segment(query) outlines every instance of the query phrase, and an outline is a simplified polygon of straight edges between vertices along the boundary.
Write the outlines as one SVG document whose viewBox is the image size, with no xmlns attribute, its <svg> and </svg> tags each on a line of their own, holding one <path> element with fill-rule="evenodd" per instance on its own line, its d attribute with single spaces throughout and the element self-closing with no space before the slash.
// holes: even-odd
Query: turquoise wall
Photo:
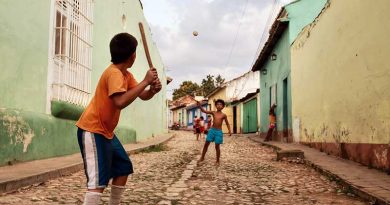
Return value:
<svg viewBox="0 0 390 205">
<path fill-rule="evenodd" d="M 27 0 L 22 1 L 2 0 L 0 4 L 0 62 L 2 63 L 0 81 L 0 166 L 10 163 L 40 159 L 71 154 L 79 152 L 76 136 L 77 129 L 74 121 L 80 113 L 82 108 L 64 103 L 52 103 L 55 117 L 46 113 L 46 96 L 47 92 L 49 33 L 53 22 L 50 22 L 51 0 L 41 0 L 37 1 Z M 131 71 L 140 82 L 143 78 L 145 73 L 148 68 L 137 23 L 143 21 L 153 62 L 160 74 L 160 78 L 164 86 L 160 94 L 156 95 L 151 101 L 145 102 L 137 100 L 122 112 L 121 120 L 116 132 L 122 143 L 129 143 L 166 132 L 166 90 L 165 85 L 166 79 L 162 62 L 157 49 L 151 38 L 149 27 L 144 18 L 139 0 L 125 0 L 124 8 L 122 8 L 123 0 L 95 0 L 94 14 L 92 85 L 93 91 L 102 72 L 110 64 L 109 41 L 117 33 L 125 31 L 131 33 L 137 37 L 139 44 L 137 51 L 137 59 Z M 122 27 L 122 11 L 124 11 L 127 17 L 126 30 Z"/>
<path fill-rule="evenodd" d="M 284 130 L 283 123 L 283 106 L 287 106 L 288 114 L 287 112 L 288 125 L 288 129 L 292 129 L 291 94 L 291 77 L 290 73 L 291 65 L 291 61 L 290 46 L 295 40 L 299 34 L 308 24 L 312 23 L 322 10 L 328 1 L 326 0 L 300 0 L 284 6 L 288 14 L 289 24 L 284 33 L 278 41 L 274 48 L 274 53 L 277 54 L 277 60 L 275 61 L 268 60 L 264 66 L 267 71 L 267 75 L 260 74 L 260 80 L 261 100 L 260 104 L 261 108 L 261 121 L 260 132 L 267 132 L 269 124 L 270 92 L 270 86 L 277 85 L 277 106 L 276 110 L 277 118 L 277 130 L 280 131 Z M 287 105 L 284 105 L 283 100 L 283 80 L 287 78 Z"/>
<path fill-rule="evenodd" d="M 288 113 L 288 122 L 289 120 L 288 128 L 291 129 L 291 123 L 292 119 L 291 114 L 291 91 L 290 86 L 291 82 L 290 71 L 290 54 L 289 33 L 289 29 L 287 28 L 277 43 L 274 48 L 274 52 L 277 56 L 277 59 L 274 61 L 269 60 L 265 63 L 264 67 L 267 71 L 266 75 L 260 73 L 260 100 L 261 98 L 260 107 L 261 123 L 260 128 L 260 132 L 267 132 L 269 124 L 270 95 L 270 90 L 271 86 L 276 85 L 277 87 L 277 101 L 276 99 L 277 106 L 276 110 L 277 120 L 277 130 L 282 131 L 283 129 L 282 122 L 283 118 L 283 114 L 282 109 L 284 105 L 283 102 L 283 81 L 286 77 L 288 81 L 288 104 L 287 104 L 289 112 Z"/>
<path fill-rule="evenodd" d="M 288 12 L 289 24 L 290 31 L 289 32 L 289 43 L 292 44 L 295 40 L 304 27 L 311 23 L 312 23 L 322 10 L 327 2 L 329 1 L 327 0 L 301 0 L 296 2 L 285 6 L 285 8 Z"/>
<path fill-rule="evenodd" d="M 47 70 L 48 64 L 48 52 L 50 16 L 50 0 L 25 0 L 21 1 L 9 0 L 0 0 L 0 60 L 1 64 L 0 71 L 0 107 L 13 108 L 45 113 L 46 105 Z"/>
</svg>

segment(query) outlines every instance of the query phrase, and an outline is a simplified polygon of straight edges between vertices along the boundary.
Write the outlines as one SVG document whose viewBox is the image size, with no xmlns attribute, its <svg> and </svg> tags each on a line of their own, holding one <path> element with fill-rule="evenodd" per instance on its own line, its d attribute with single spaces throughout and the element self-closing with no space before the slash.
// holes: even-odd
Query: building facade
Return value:
<svg viewBox="0 0 390 205">
<path fill-rule="evenodd" d="M 385 0 L 379 0 L 374 3 L 361 0 L 354 1 L 350 0 L 342 1 L 330 0 L 325 8 L 315 21 L 303 30 L 292 45 L 291 54 L 292 96 L 293 100 L 292 109 L 294 140 L 309 145 L 327 153 L 358 162 L 370 167 L 390 171 L 390 95 L 388 91 L 390 87 L 390 68 L 387 58 L 390 53 L 390 46 L 388 38 L 390 31 L 390 25 L 382 21 L 388 18 L 387 10 L 390 6 L 390 2 Z"/>
<path fill-rule="evenodd" d="M 250 71 L 236 78 L 225 83 L 226 85 L 226 97 L 229 104 L 232 108 L 233 112 L 232 133 L 251 133 L 258 132 L 260 125 L 260 96 L 259 92 L 260 86 L 260 78 L 259 71 L 253 72 Z"/>
<path fill-rule="evenodd" d="M 273 137 L 273 140 L 289 142 L 293 142 L 292 131 L 292 112 L 291 79 L 291 45 L 295 40 L 297 36 L 305 26 L 313 22 L 324 7 L 327 1 L 325 0 L 314 1 L 306 0 L 299 0 L 287 5 L 281 9 L 270 30 L 268 39 L 260 53 L 255 63 L 252 68 L 252 71 L 260 71 L 260 119 L 261 123 L 260 128 L 260 132 L 263 136 L 267 133 L 269 122 L 269 112 L 270 108 L 273 104 L 277 104 L 276 111 L 276 133 Z"/>
<path fill-rule="evenodd" d="M 109 42 L 114 35 L 121 32 L 127 32 L 133 35 L 138 39 L 137 58 L 133 66 L 130 70 L 139 82 L 143 79 L 145 72 L 149 69 L 144 50 L 138 25 L 141 21 L 145 28 L 145 32 L 154 65 L 158 70 L 162 82 L 166 82 L 164 67 L 157 49 L 152 39 L 149 27 L 144 17 L 141 3 L 137 0 L 115 0 L 111 1 L 97 0 L 61 0 L 19 1 L 5 0 L 0 2 L 0 60 L 2 64 L 0 79 L 0 93 L 2 97 L 0 102 L 0 146 L 2 151 L 0 155 L 0 165 L 11 163 L 71 154 L 79 151 L 76 136 L 75 122 L 81 114 L 91 98 L 101 74 L 110 63 Z M 120 122 L 116 134 L 124 144 L 167 132 L 165 84 L 162 91 L 151 100 L 147 102 L 136 100 L 127 108 L 122 111 Z"/>
</svg>

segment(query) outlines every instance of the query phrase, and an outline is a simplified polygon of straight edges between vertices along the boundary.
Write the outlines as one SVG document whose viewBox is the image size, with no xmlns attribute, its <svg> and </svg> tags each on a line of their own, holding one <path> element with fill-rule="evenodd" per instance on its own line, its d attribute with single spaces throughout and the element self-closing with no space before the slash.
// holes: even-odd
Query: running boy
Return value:
<svg viewBox="0 0 390 205">
<path fill-rule="evenodd" d="M 84 204 L 88 205 L 93 204 L 99 204 L 101 195 L 112 177 L 110 204 L 119 204 L 129 175 L 133 173 L 133 166 L 126 152 L 118 139 L 114 134 L 114 130 L 118 123 L 121 110 L 129 105 L 138 97 L 143 100 L 148 100 L 161 90 L 161 82 L 159 81 L 156 69 L 150 69 L 146 74 L 144 79 L 139 83 L 135 80 L 133 76 L 127 69 L 132 66 L 136 58 L 136 48 L 138 44 L 137 40 L 131 35 L 127 33 L 121 33 L 114 36 L 110 43 L 111 60 L 112 64 L 108 66 L 101 76 L 96 88 L 95 94 L 88 106 L 76 124 L 78 128 L 78 140 L 84 164 L 85 172 L 87 179 L 87 191 L 85 195 Z M 149 89 L 146 88 L 150 85 Z"/>
<path fill-rule="evenodd" d="M 208 148 L 211 142 L 215 142 L 216 156 L 216 165 L 219 165 L 220 161 L 220 146 L 223 142 L 223 139 L 222 124 L 224 120 L 226 124 L 229 132 L 229 136 L 231 136 L 231 131 L 230 127 L 226 114 L 223 113 L 222 110 L 225 106 L 225 104 L 223 100 L 222 99 L 218 99 L 215 103 L 215 104 L 217 111 L 209 111 L 205 110 L 201 105 L 200 107 L 200 102 L 197 102 L 197 104 L 200 108 L 202 112 L 209 114 L 213 116 L 213 124 L 211 128 L 209 129 L 204 147 L 203 148 L 201 159 L 199 160 L 200 162 L 204 161 L 204 158 Z"/>
</svg>

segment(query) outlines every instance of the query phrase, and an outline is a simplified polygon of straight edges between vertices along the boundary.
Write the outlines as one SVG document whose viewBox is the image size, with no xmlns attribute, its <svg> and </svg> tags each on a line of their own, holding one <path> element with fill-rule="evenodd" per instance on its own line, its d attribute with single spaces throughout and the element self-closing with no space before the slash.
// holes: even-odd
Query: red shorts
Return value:
<svg viewBox="0 0 390 205">
<path fill-rule="evenodd" d="M 275 128 L 275 124 L 270 124 L 269 127 L 270 129 L 274 129 Z"/>
</svg>

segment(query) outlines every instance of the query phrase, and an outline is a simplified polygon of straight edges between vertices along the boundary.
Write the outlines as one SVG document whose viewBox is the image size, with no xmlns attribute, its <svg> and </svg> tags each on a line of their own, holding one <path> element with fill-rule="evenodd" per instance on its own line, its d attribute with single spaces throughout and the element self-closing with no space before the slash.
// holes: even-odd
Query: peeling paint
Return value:
<svg viewBox="0 0 390 205">
<path fill-rule="evenodd" d="M 292 44 L 291 48 L 295 50 L 297 50 L 303 47 L 306 42 L 310 37 L 311 36 L 311 32 L 315 27 L 321 17 L 325 12 L 330 7 L 331 3 L 329 0 L 325 5 L 321 12 L 319 14 L 314 20 L 312 23 L 303 28 L 301 32 Z M 304 35 L 304 39 L 303 37 Z"/>
<path fill-rule="evenodd" d="M 387 156 L 388 154 L 389 149 L 388 151 L 388 149 L 385 149 L 381 150 L 374 150 L 374 153 L 375 157 L 379 164 L 386 164 L 388 160 Z"/>
<path fill-rule="evenodd" d="M 15 115 L 16 116 L 10 115 L 4 115 L 3 118 L 3 125 L 5 128 L 10 138 L 10 144 L 16 145 L 22 143 L 23 145 L 23 152 L 27 152 L 27 149 L 32 140 L 32 139 L 35 135 L 33 130 L 30 127 L 24 120 L 22 117 Z M 16 112 L 17 115 L 20 112 Z"/>
</svg>

